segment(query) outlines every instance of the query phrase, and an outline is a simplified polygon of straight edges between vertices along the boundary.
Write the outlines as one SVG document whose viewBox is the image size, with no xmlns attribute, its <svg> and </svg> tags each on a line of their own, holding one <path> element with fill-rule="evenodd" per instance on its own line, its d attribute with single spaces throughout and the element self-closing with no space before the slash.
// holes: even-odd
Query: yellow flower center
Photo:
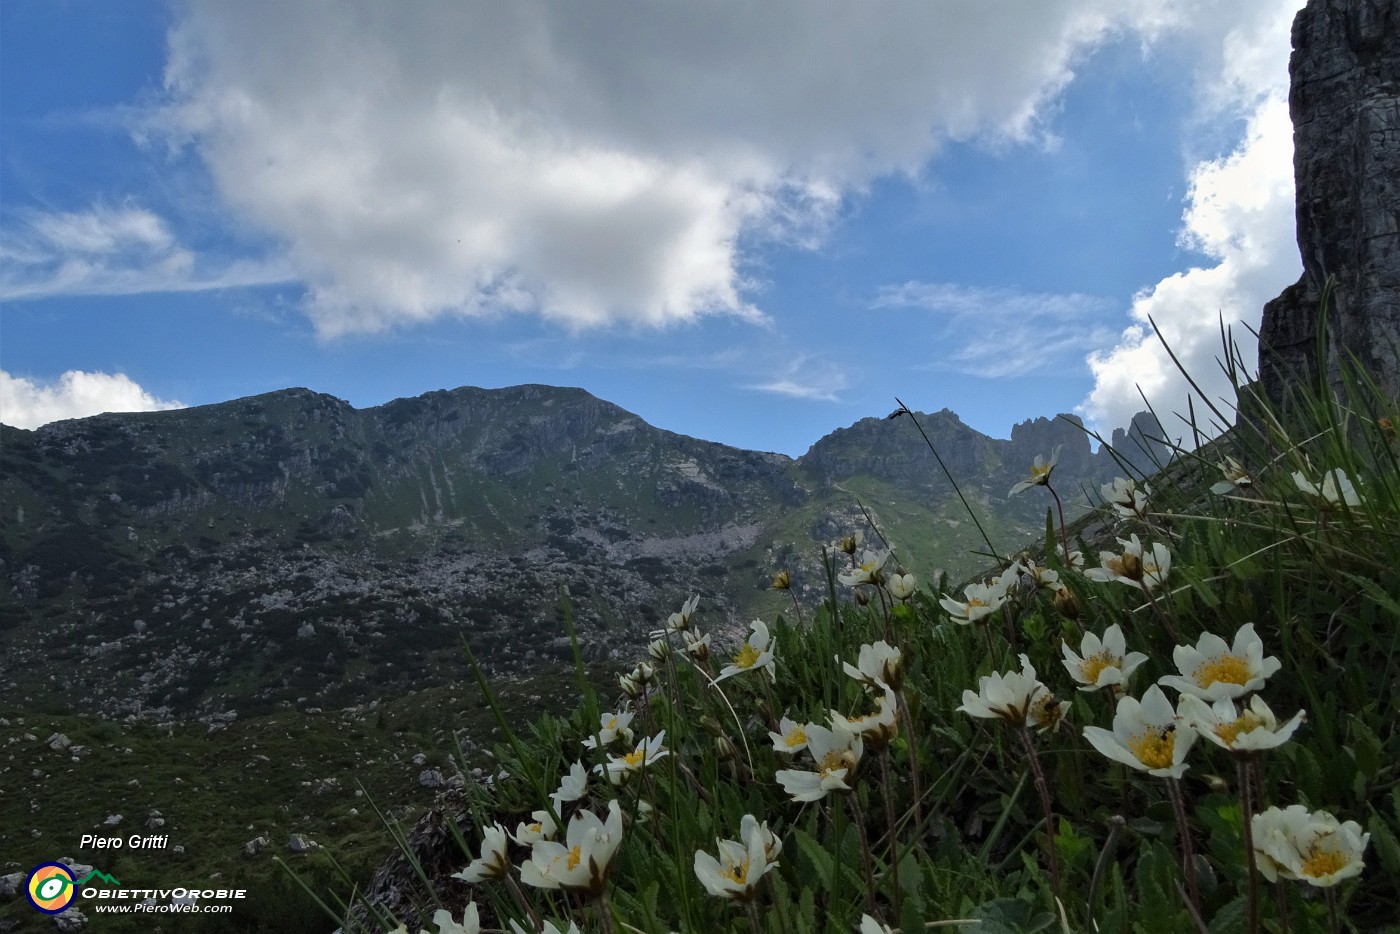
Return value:
<svg viewBox="0 0 1400 934">
<path fill-rule="evenodd" d="M 1119 657 L 1108 651 L 1103 651 L 1084 658 L 1081 667 L 1081 675 L 1088 684 L 1096 684 L 1101 673 L 1107 668 L 1121 668 L 1122 661 Z"/>
<path fill-rule="evenodd" d="M 820 774 L 824 777 L 835 771 L 847 768 L 848 764 L 842 754 L 836 751 L 829 751 L 825 755 L 819 765 Z"/>
<path fill-rule="evenodd" d="M 1264 722 L 1261 717 L 1251 712 L 1246 712 L 1230 723 L 1217 725 L 1214 732 L 1224 741 L 1227 746 L 1233 747 L 1239 736 L 1253 731 L 1263 726 Z"/>
<path fill-rule="evenodd" d="M 1239 656 L 1224 654 L 1201 665 L 1194 674 L 1195 681 L 1201 688 L 1207 688 L 1216 683 L 1225 683 L 1243 686 L 1249 682 L 1251 674 L 1247 660 Z"/>
<path fill-rule="evenodd" d="M 802 727 L 795 727 L 785 738 L 786 745 L 790 748 L 794 748 L 807 743 L 808 739 L 807 735 Z"/>
<path fill-rule="evenodd" d="M 970 613 L 970 611 L 975 607 L 990 607 L 990 603 L 982 600 L 977 597 L 970 597 L 966 605 Z"/>
<path fill-rule="evenodd" d="M 623 760 L 629 767 L 635 767 L 640 766 L 644 762 L 646 755 L 645 749 L 638 749 L 624 755 Z"/>
<path fill-rule="evenodd" d="M 1030 718 L 1036 727 L 1047 730 L 1057 726 L 1063 716 L 1059 701 L 1053 694 L 1047 693 L 1032 703 L 1030 711 Z"/>
<path fill-rule="evenodd" d="M 1053 465 L 1047 464 L 1033 464 L 1031 468 L 1030 480 L 1041 481 L 1049 475 Z"/>
<path fill-rule="evenodd" d="M 738 864 L 728 864 L 720 872 L 721 876 L 737 884 L 742 885 L 746 884 L 746 879 L 750 863 L 749 859 L 746 858 Z"/>
<path fill-rule="evenodd" d="M 1347 859 L 1342 853 L 1336 850 L 1323 848 L 1315 844 L 1310 850 L 1302 862 L 1302 874 L 1312 878 L 1319 878 L 1330 875 L 1339 871 L 1347 865 Z"/>
<path fill-rule="evenodd" d="M 567 869 L 571 871 L 577 868 L 582 859 L 581 846 L 576 845 L 568 852 L 567 865 Z"/>
<path fill-rule="evenodd" d="M 735 666 L 745 669 L 751 668 L 757 661 L 761 653 L 746 641 L 736 654 L 734 661 Z"/>
<path fill-rule="evenodd" d="M 1138 760 L 1149 769 L 1164 769 L 1172 766 L 1174 755 L 1175 732 L 1171 730 L 1150 730 L 1144 734 L 1126 741 L 1126 745 Z"/>
<path fill-rule="evenodd" d="M 542 833 L 542 824 L 537 822 L 538 823 L 533 823 L 527 826 L 527 831 L 534 833 Z"/>
<path fill-rule="evenodd" d="M 617 728 L 618 718 L 615 716 L 611 716 L 603 728 L 607 730 L 614 730 Z"/>
</svg>

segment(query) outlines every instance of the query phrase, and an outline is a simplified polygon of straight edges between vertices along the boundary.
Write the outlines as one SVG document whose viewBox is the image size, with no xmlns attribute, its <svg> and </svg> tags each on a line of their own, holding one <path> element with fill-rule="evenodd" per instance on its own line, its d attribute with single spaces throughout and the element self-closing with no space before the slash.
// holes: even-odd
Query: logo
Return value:
<svg viewBox="0 0 1400 934">
<path fill-rule="evenodd" d="M 70 867 L 60 863 L 43 863 L 31 870 L 26 885 L 26 895 L 35 909 L 46 914 L 57 914 L 63 912 L 73 901 L 79 887 L 96 877 L 110 885 L 121 886 L 119 881 L 94 869 L 81 880 L 75 880 Z"/>
</svg>

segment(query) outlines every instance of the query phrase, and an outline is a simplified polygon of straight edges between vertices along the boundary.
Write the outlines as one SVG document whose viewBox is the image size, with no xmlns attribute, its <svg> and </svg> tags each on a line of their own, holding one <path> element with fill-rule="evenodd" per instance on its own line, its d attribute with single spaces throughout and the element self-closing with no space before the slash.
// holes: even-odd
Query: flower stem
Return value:
<svg viewBox="0 0 1400 934">
<path fill-rule="evenodd" d="M 1044 814 L 1048 861 L 1054 895 L 1057 899 L 1062 896 L 1062 892 L 1055 835 L 1055 816 L 1047 782 L 1042 768 L 1028 726 L 1022 725 L 1020 732 L 1020 736 L 1028 757 L 1039 793 Z"/>
<path fill-rule="evenodd" d="M 1140 583 L 1141 588 L 1147 596 L 1148 601 L 1156 612 L 1165 630 L 1174 643 L 1181 644 L 1175 628 L 1166 612 L 1159 603 L 1152 591 L 1145 583 Z"/>
<path fill-rule="evenodd" d="M 507 873 L 506 878 L 508 887 L 518 902 L 526 912 L 537 931 L 541 926 L 541 921 L 533 906 L 525 897 L 519 884 L 513 876 Z"/>
<path fill-rule="evenodd" d="M 867 890 L 868 909 L 873 916 L 877 913 L 876 896 L 876 886 L 874 876 L 873 857 L 862 811 L 859 804 L 856 790 L 852 789 L 847 797 L 851 807 L 853 820 L 856 825 L 860 837 Z"/>
<path fill-rule="evenodd" d="M 1176 821 L 1182 856 L 1182 866 L 1185 879 L 1189 910 L 1196 919 L 1200 917 L 1199 894 L 1194 856 L 1184 803 L 1178 781 L 1173 778 L 1166 779 Z"/>
<path fill-rule="evenodd" d="M 1328 910 L 1329 928 L 1330 934 L 1340 934 L 1341 930 L 1336 891 L 1336 886 L 1332 886 L 1325 889 Z"/>
<path fill-rule="evenodd" d="M 1060 525 L 1060 538 L 1065 557 L 1065 565 L 1067 572 L 1073 565 L 1070 554 L 1065 517 L 1061 500 L 1047 479 L 1045 486 L 1054 499 L 1059 513 Z"/>
<path fill-rule="evenodd" d="M 1244 844 L 1247 856 L 1248 888 L 1248 911 L 1247 934 L 1258 934 L 1259 918 L 1259 890 L 1257 860 L 1254 845 L 1252 824 L 1253 806 L 1253 792 L 1251 781 L 1252 762 L 1242 757 L 1237 760 L 1237 770 L 1242 804 Z"/>
<path fill-rule="evenodd" d="M 762 927 L 759 912 L 756 903 L 751 899 L 745 903 L 745 908 L 749 919 L 753 934 L 762 934 Z"/>
<path fill-rule="evenodd" d="M 805 625 L 805 623 L 799 602 L 796 593 L 789 589 L 789 593 L 793 603 L 796 616 L 799 625 Z"/>
<path fill-rule="evenodd" d="M 1087 910 L 1091 920 L 1097 909 L 1097 901 L 1108 866 L 1112 863 L 1118 842 L 1126 825 L 1125 819 L 1120 815 L 1114 815 L 1108 821 L 1109 833 L 1095 866 L 1087 901 Z"/>
<path fill-rule="evenodd" d="M 922 791 L 919 758 L 912 716 L 904 700 L 902 693 L 897 696 L 899 707 L 898 712 L 903 722 L 904 735 L 907 741 L 910 758 L 910 768 L 911 788 L 916 836 L 922 834 L 923 830 Z"/>
<path fill-rule="evenodd" d="M 903 918 L 902 902 L 903 898 L 899 875 L 900 854 L 895 811 L 896 805 L 891 783 L 889 766 L 890 750 L 887 745 L 879 755 L 890 850 L 889 860 L 892 867 L 894 884 L 892 890 L 896 918 Z"/>
<path fill-rule="evenodd" d="M 600 919 L 604 934 L 615 934 L 615 929 L 606 885 L 599 895 L 597 901 L 597 912 Z"/>
</svg>

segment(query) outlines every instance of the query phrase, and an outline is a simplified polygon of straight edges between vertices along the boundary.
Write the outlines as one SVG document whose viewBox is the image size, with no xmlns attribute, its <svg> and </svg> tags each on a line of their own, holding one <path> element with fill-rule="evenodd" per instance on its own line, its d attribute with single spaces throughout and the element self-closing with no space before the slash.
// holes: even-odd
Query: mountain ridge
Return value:
<svg viewBox="0 0 1400 934">
<path fill-rule="evenodd" d="M 502 389 L 458 387 L 365 408 L 301 387 L 186 409 L 61 421 L 32 430 L 0 427 L 0 517 L 0 681 L 39 702 L 52 697 L 59 670 L 79 681 L 83 703 L 113 717 L 217 717 L 297 703 L 320 692 L 324 703 L 355 703 L 374 689 L 409 689 L 463 674 L 459 640 L 465 636 L 490 672 L 503 673 L 572 653 L 558 594 L 568 591 L 586 658 L 627 658 L 682 598 L 700 592 L 724 635 L 755 615 L 783 611 L 767 580 L 780 567 L 792 569 L 800 595 L 825 589 L 818 548 L 874 519 L 910 570 L 924 577 L 971 572 L 981 544 L 924 439 L 902 419 L 864 419 L 824 436 L 799 458 L 705 441 L 662 429 L 584 390 L 532 384 Z M 1005 494 L 1036 456 L 1061 446 L 1063 490 L 1099 482 L 1118 469 L 1070 419 L 1032 420 L 1015 427 L 1011 441 L 986 438 L 947 410 L 916 417 L 990 530 L 1010 542 L 1036 537 L 1045 503 Z"/>
</svg>

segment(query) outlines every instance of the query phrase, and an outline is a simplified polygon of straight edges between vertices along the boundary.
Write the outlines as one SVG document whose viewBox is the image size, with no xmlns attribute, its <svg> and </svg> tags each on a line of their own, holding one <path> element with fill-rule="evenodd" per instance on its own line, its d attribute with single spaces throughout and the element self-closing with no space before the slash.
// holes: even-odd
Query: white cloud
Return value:
<svg viewBox="0 0 1400 934">
<path fill-rule="evenodd" d="M 844 370 L 823 360 L 814 359 L 805 354 L 798 354 L 787 362 L 772 368 L 782 371 L 780 376 L 764 382 L 747 384 L 741 388 L 803 400 L 835 402 L 839 401 L 839 393 L 848 387 L 848 379 Z"/>
<path fill-rule="evenodd" d="M 307 310 L 323 334 L 369 331 L 446 314 L 536 313 L 572 328 L 619 322 L 659 325 L 713 313 L 760 318 L 745 296 L 740 243 L 755 235 L 814 244 L 850 194 L 889 172 L 919 173 L 945 140 L 1044 140 L 1043 110 L 1072 79 L 1077 61 L 1105 37 L 1129 30 L 1149 37 L 1213 8 L 1201 0 L 1079 0 L 1063 3 L 1020 0 L 993 17 L 978 5 L 901 0 L 874 3 L 659 4 L 635 0 L 586 5 L 529 0 L 507 3 L 413 3 L 190 0 L 170 39 L 168 105 L 155 122 L 174 140 L 195 144 L 229 205 L 254 225 L 283 241 L 308 288 Z"/>
<path fill-rule="evenodd" d="M 19 215 L 0 243 L 0 300 L 22 300 L 58 295 L 115 295 L 196 291 L 288 281 L 291 271 L 282 263 L 238 260 L 214 268 L 178 242 L 165 219 L 134 203 L 116 207 L 100 204 L 79 212 L 30 212 Z"/>
<path fill-rule="evenodd" d="M 1034 293 L 1006 287 L 979 287 L 950 283 L 911 282 L 883 287 L 872 304 L 876 308 L 914 307 L 947 314 L 957 318 L 987 318 L 1016 319 L 1049 318 L 1072 320 L 1103 312 L 1110 304 L 1107 298 L 1080 293 Z"/>
<path fill-rule="evenodd" d="M 32 429 L 53 421 L 91 416 L 107 412 L 144 412 L 183 408 L 183 403 L 158 399 L 124 374 L 113 374 L 72 370 L 63 373 L 58 380 L 49 383 L 12 375 L 0 369 L 0 422 L 13 427 Z"/>
<path fill-rule="evenodd" d="M 1133 321 L 1114 346 L 1088 357 L 1096 384 L 1078 410 L 1103 429 L 1125 425 L 1142 406 L 1141 389 L 1164 420 L 1169 435 L 1182 433 L 1170 414 L 1186 415 L 1190 387 L 1152 332 L 1149 317 L 1210 401 L 1229 418 L 1234 396 L 1218 361 L 1226 355 L 1220 340 L 1220 321 L 1230 328 L 1243 359 L 1252 371 L 1258 348 L 1250 329 L 1258 329 L 1263 306 L 1301 273 L 1295 233 L 1292 130 L 1287 106 L 1289 25 L 1299 3 L 1289 0 L 1256 9 L 1218 43 L 1217 72 L 1204 78 L 1206 116 L 1249 114 L 1243 140 L 1227 155 L 1198 162 L 1193 169 L 1179 240 L 1182 246 L 1205 254 L 1216 263 L 1171 275 L 1134 297 L 1130 314 Z M 1199 426 L 1206 429 L 1212 417 L 1200 397 L 1193 402 Z"/>
<path fill-rule="evenodd" d="M 1107 298 L 1079 293 L 1036 293 L 1001 287 L 974 287 L 951 283 L 910 282 L 880 289 L 872 308 L 918 308 L 943 316 L 945 323 L 936 359 L 916 368 L 992 378 L 1066 372 L 1082 366 L 1082 348 L 1111 341 L 1113 332 L 1094 321 L 1112 306 Z"/>
</svg>

